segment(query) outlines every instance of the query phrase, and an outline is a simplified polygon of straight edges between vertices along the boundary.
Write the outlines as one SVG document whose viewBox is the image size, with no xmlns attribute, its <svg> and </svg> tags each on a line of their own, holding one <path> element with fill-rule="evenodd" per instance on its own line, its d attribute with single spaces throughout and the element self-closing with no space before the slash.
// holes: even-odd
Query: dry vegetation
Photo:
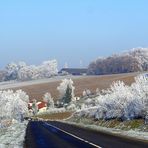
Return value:
<svg viewBox="0 0 148 148">
<path fill-rule="evenodd" d="M 83 124 L 82 123 L 86 125 L 93 125 L 105 127 L 112 128 L 120 129 L 125 130 L 129 130 L 134 129 L 132 130 L 138 129 L 142 131 L 148 132 L 146 131 L 148 131 L 148 127 L 145 123 L 144 125 L 144 120 L 142 119 L 127 120 L 120 122 L 122 121 L 118 119 L 106 120 L 95 120 L 94 118 L 82 117 L 76 117 L 74 116 L 70 118 L 66 121 L 72 122 L 79 123 Z"/>
<path fill-rule="evenodd" d="M 93 92 L 95 92 L 96 88 L 99 88 L 100 90 L 108 88 L 114 80 L 115 81 L 120 80 L 125 82 L 125 84 L 129 85 L 134 82 L 134 77 L 139 73 L 132 73 L 128 74 L 117 74 L 111 75 L 93 76 L 87 76 L 83 78 L 74 79 L 75 93 L 76 96 L 80 96 L 82 95 L 82 91 L 87 88 L 88 89 L 89 89 Z M 55 81 L 57 82 L 53 82 L 47 83 L 37 84 L 26 86 L 21 87 L 17 88 L 14 88 L 14 90 L 19 89 L 21 89 L 25 91 L 30 96 L 30 100 L 34 99 L 41 100 L 42 100 L 42 96 L 47 92 L 50 92 L 52 96 L 56 99 L 57 99 L 59 94 L 58 95 L 57 87 L 60 83 L 62 81 Z"/>
<path fill-rule="evenodd" d="M 38 115 L 35 117 L 41 118 L 45 120 L 62 120 L 67 118 L 71 116 L 72 114 L 72 112 L 61 112 L 63 113 L 58 113 L 46 114 Z"/>
</svg>

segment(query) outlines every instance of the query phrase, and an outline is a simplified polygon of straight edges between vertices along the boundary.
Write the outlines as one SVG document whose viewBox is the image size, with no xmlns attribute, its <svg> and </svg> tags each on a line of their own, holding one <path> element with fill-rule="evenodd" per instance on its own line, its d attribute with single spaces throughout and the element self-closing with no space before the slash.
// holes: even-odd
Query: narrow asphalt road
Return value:
<svg viewBox="0 0 148 148">
<path fill-rule="evenodd" d="M 112 134 L 101 132 L 89 129 L 83 128 L 77 126 L 64 123 L 55 121 L 50 121 L 48 123 L 57 127 L 65 131 L 70 132 L 70 133 L 82 138 L 103 148 L 148 148 L 148 140 L 147 142 L 143 141 L 130 139 L 125 137 L 122 137 L 116 136 Z"/>
<path fill-rule="evenodd" d="M 72 125 L 55 121 L 46 122 L 36 121 L 31 121 L 28 125 L 26 133 L 25 143 L 24 147 L 27 148 L 93 148 L 97 146 L 99 147 L 106 148 L 147 148 L 148 146 L 148 142 L 146 142 L 125 138 L 127 137 L 120 137 L 105 133 L 82 128 Z"/>
<path fill-rule="evenodd" d="M 26 133 L 25 142 L 24 147 L 27 148 L 94 148 L 96 147 L 91 144 L 89 144 L 89 143 L 74 137 L 73 136 L 66 133 L 60 130 L 55 127 L 44 122 L 38 121 L 31 121 L 28 125 Z"/>
</svg>

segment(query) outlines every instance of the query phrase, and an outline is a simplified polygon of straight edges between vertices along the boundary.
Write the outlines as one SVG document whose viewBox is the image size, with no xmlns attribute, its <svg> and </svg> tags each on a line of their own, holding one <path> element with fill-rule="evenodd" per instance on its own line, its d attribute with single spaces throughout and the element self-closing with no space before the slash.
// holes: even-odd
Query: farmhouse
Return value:
<svg viewBox="0 0 148 148">
<path fill-rule="evenodd" d="M 38 109 L 41 110 L 42 110 L 42 109 L 47 107 L 47 103 L 43 102 L 37 102 Z M 28 105 L 28 108 L 31 109 L 32 109 L 32 103 L 31 101 Z"/>
<path fill-rule="evenodd" d="M 87 68 L 64 68 L 60 70 L 59 73 L 60 74 L 64 74 L 65 73 L 75 75 L 86 75 L 87 73 Z"/>
</svg>

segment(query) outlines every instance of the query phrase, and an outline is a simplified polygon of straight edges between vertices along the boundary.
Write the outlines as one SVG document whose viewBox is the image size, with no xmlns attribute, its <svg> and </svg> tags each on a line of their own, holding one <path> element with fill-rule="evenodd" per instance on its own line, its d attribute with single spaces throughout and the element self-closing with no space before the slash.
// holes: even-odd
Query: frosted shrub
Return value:
<svg viewBox="0 0 148 148">
<path fill-rule="evenodd" d="M 69 107 L 68 105 L 66 109 L 72 111 L 76 110 L 76 105 L 74 104 L 70 104 Z"/>
<path fill-rule="evenodd" d="M 82 94 L 83 94 L 83 97 L 86 97 L 91 95 L 92 94 L 90 90 L 89 89 L 85 89 Z"/>
<path fill-rule="evenodd" d="M 47 110 L 50 108 L 54 108 L 54 103 L 53 98 L 52 98 L 50 93 L 46 93 L 45 95 L 44 93 L 43 101 L 47 103 Z"/>
<path fill-rule="evenodd" d="M 75 87 L 73 85 L 73 81 L 70 79 L 65 79 L 59 84 L 61 85 L 57 87 L 57 91 L 58 90 L 60 95 L 59 98 L 59 102 L 63 104 L 63 105 L 66 104 L 70 103 L 71 101 L 75 101 L 74 95 L 74 91 Z"/>
<path fill-rule="evenodd" d="M 133 99 L 135 100 L 135 105 L 136 103 L 135 108 L 136 110 L 138 115 L 140 116 L 144 116 L 144 115 L 148 110 L 148 77 L 143 75 L 141 75 L 135 78 L 135 82 L 134 85 L 133 83 L 131 87 L 133 95 Z"/>
<path fill-rule="evenodd" d="M 123 109 L 125 109 L 128 102 L 131 96 L 131 94 L 129 90 L 129 87 L 124 84 L 123 82 L 119 81 L 117 82 L 115 84 L 115 82 L 111 85 L 110 89 L 107 90 L 105 95 L 100 95 L 98 98 L 98 103 L 100 107 L 100 109 L 98 109 L 99 113 L 101 112 L 101 116 L 102 114 L 105 118 L 110 119 L 110 118 L 123 117 L 124 115 L 125 110 Z"/>
<path fill-rule="evenodd" d="M 148 77 L 144 76 L 145 75 L 140 75 L 135 78 L 135 84 L 134 82 L 131 86 L 127 86 L 123 83 L 125 82 L 119 81 L 115 82 L 111 85 L 110 89 L 106 90 L 103 94 L 100 94 L 95 100 L 97 101 L 91 100 L 95 102 L 94 104 L 97 108 L 96 112 L 93 111 L 93 113 L 96 119 L 108 119 L 119 118 L 123 120 L 137 118 L 145 118 L 146 114 L 146 113 L 148 110 Z M 84 116 L 85 113 L 88 117 L 88 114 L 92 115 L 92 112 L 88 113 L 89 108 L 91 108 L 90 104 L 90 99 L 85 102 L 85 106 L 86 104 L 88 108 L 86 110 L 86 107 L 81 111 Z"/>
<path fill-rule="evenodd" d="M 85 89 L 82 93 L 82 96 L 85 97 L 87 96 Z"/>
<path fill-rule="evenodd" d="M 21 121 L 22 120 L 24 116 L 28 115 L 28 107 L 29 97 L 26 93 L 21 90 L 18 90 L 15 92 L 11 90 L 6 90 L 8 91 L 0 91 L 0 116 L 1 120 L 4 119 L 15 119 L 19 121 Z"/>
<path fill-rule="evenodd" d="M 37 114 L 39 109 L 38 108 L 37 102 L 36 99 L 34 99 L 32 105 L 33 115 L 36 115 Z"/>
<path fill-rule="evenodd" d="M 100 91 L 98 87 L 96 90 L 96 95 L 100 95 Z"/>
</svg>

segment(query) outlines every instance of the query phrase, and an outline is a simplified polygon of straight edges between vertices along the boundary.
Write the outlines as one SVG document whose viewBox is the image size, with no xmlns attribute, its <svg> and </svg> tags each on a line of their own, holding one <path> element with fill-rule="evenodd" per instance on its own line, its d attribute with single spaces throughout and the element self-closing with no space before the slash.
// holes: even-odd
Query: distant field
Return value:
<svg viewBox="0 0 148 148">
<path fill-rule="evenodd" d="M 125 84 L 130 85 L 134 82 L 134 77 L 138 75 L 138 73 L 130 73 L 128 74 L 117 74 L 111 75 L 93 76 L 87 76 L 75 78 L 74 79 L 72 78 L 74 82 L 75 90 L 75 95 L 77 96 L 81 96 L 84 89 L 88 88 L 89 89 L 93 92 L 95 92 L 96 88 L 103 89 L 105 89 L 109 87 L 113 81 L 121 80 L 125 82 Z M 57 86 L 60 84 L 61 80 L 56 80 L 58 81 L 50 82 L 45 82 L 38 84 L 34 84 L 26 86 L 12 88 L 14 89 L 12 90 L 21 89 L 27 92 L 27 93 L 30 97 L 30 100 L 34 99 L 41 100 L 42 100 L 42 96 L 47 92 L 50 92 L 52 96 L 56 99 L 57 99 L 59 95 L 57 90 Z"/>
</svg>

